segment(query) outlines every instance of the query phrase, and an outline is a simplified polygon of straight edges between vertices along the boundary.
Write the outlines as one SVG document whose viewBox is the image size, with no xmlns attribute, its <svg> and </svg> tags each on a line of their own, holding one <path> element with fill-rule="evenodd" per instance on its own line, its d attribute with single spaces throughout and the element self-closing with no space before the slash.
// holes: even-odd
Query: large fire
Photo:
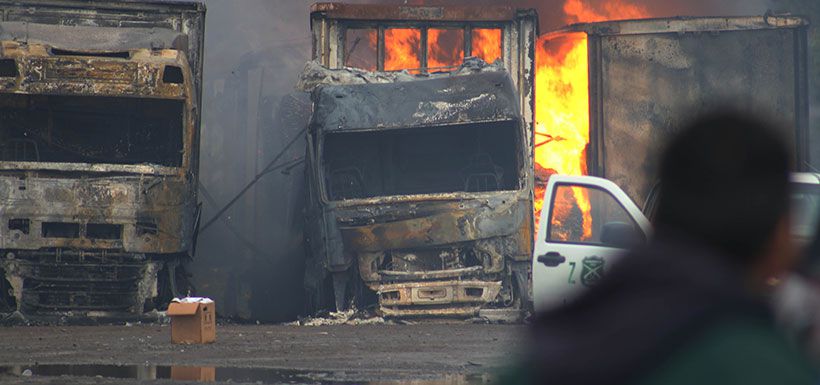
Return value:
<svg viewBox="0 0 820 385">
<path fill-rule="evenodd" d="M 585 33 L 575 33 L 558 36 L 543 37 L 538 41 L 536 53 L 536 124 L 535 131 L 536 195 L 535 210 L 536 226 L 540 225 L 540 215 L 544 205 L 544 190 L 549 176 L 554 174 L 571 175 L 587 175 L 587 148 L 589 144 L 589 108 L 588 41 Z M 592 6 L 586 0 L 566 0 L 563 7 L 567 23 L 588 22 L 623 19 L 644 18 L 649 16 L 646 9 L 617 0 L 604 1 L 600 9 Z M 552 228 L 563 228 L 574 213 L 580 212 L 581 220 L 580 239 L 565 239 L 576 241 L 591 240 L 593 227 L 590 200 L 587 191 L 577 188 L 563 190 L 556 198 L 555 209 L 551 222 Z M 562 238 L 573 232 L 557 231 L 553 235 Z"/>
<path fill-rule="evenodd" d="M 584 175 L 588 173 L 586 151 L 590 141 L 589 112 L 588 40 L 584 33 L 576 33 L 557 36 L 546 36 L 539 39 L 536 51 L 535 173 L 536 177 L 535 215 L 537 228 L 544 202 L 544 190 L 550 174 Z M 553 234 L 561 238 L 563 234 L 576 234 L 574 241 L 590 240 L 593 230 L 591 203 L 585 189 L 563 189 L 556 199 L 552 225 L 556 228 L 567 226 L 581 227 L 570 231 L 557 231 Z M 572 23 L 644 18 L 650 16 L 645 8 L 618 0 L 597 1 L 598 7 L 590 4 L 591 0 L 564 0 L 565 23 Z M 421 67 L 421 30 L 410 28 L 390 28 L 385 31 L 385 71 L 416 70 Z M 432 69 L 451 67 L 459 64 L 465 56 L 463 45 L 465 37 L 461 30 L 429 28 L 427 38 L 428 67 Z M 502 57 L 502 30 L 477 28 L 471 30 L 471 54 L 492 63 Z M 375 46 L 375 34 L 371 34 L 371 45 Z"/>
<path fill-rule="evenodd" d="M 536 59 L 536 100 L 535 155 L 537 187 L 535 206 L 537 224 L 544 204 L 544 195 L 545 183 L 551 174 L 571 175 L 587 175 L 586 151 L 589 140 L 589 113 L 587 36 L 582 33 L 565 35 L 552 39 L 543 39 L 539 41 Z M 586 191 L 576 188 L 569 190 L 564 190 L 562 196 L 557 197 L 555 214 L 552 218 L 553 228 L 559 228 L 571 215 L 573 206 L 577 205 L 583 217 L 583 229 L 580 241 L 590 239 L 592 234 L 591 206 Z"/>
<path fill-rule="evenodd" d="M 421 30 L 412 28 L 390 28 L 385 31 L 385 55 L 384 70 L 389 71 L 397 71 L 404 70 L 417 71 L 421 66 Z M 462 63 L 465 55 L 464 46 L 464 29 L 449 29 L 429 28 L 427 32 L 427 67 L 433 70 L 457 66 Z M 497 28 L 479 28 L 471 30 L 471 43 L 472 56 L 478 57 L 489 63 L 493 63 L 502 57 L 502 30 Z M 370 44 L 375 50 L 376 42 L 376 36 L 374 31 L 370 36 Z"/>
</svg>

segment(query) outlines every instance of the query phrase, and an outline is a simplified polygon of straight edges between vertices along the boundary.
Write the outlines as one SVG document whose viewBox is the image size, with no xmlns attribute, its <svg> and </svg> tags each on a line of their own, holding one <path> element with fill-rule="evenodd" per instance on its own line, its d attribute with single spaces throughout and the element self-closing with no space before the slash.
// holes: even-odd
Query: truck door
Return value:
<svg viewBox="0 0 820 385">
<path fill-rule="evenodd" d="M 618 186 L 608 180 L 592 177 L 575 177 L 554 175 L 550 178 L 545 194 L 544 207 L 542 211 L 532 268 L 533 301 L 536 311 L 543 311 L 567 302 L 598 281 L 626 249 L 644 244 L 650 232 L 651 225 L 640 210 Z"/>
</svg>

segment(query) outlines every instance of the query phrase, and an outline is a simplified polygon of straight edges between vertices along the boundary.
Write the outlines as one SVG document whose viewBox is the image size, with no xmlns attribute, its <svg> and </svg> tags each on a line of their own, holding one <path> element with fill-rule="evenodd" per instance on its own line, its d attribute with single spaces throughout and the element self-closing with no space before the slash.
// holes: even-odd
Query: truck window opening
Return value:
<svg viewBox="0 0 820 385">
<path fill-rule="evenodd" d="M 0 155 L 0 161 L 123 164 L 154 164 L 177 167 L 182 165 L 184 102 L 175 100 L 147 99 L 116 97 L 23 95 L 4 94 L 0 96 Z"/>
<path fill-rule="evenodd" d="M 127 51 L 111 52 L 91 52 L 68 50 L 53 48 L 51 50 L 51 54 L 55 56 L 70 56 L 93 57 L 103 57 L 107 58 L 128 59 L 131 57 L 131 53 Z"/>
<path fill-rule="evenodd" d="M 345 54 L 345 66 L 363 69 L 369 71 L 377 71 L 377 30 L 374 28 L 367 29 L 348 29 L 346 33 Z"/>
<path fill-rule="evenodd" d="M 332 200 L 357 199 L 384 196 L 464 192 L 509 191 L 519 189 L 518 126 L 514 121 L 425 128 L 349 133 L 333 133 L 326 136 L 323 149 L 326 187 L 329 196 Z"/>
</svg>

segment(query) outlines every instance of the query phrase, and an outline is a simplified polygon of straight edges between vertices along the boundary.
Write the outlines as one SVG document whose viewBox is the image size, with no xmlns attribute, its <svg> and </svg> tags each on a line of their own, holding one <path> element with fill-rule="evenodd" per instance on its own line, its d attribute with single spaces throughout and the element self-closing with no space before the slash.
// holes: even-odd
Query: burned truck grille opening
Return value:
<svg viewBox="0 0 820 385">
<path fill-rule="evenodd" d="M 86 237 L 90 239 L 113 240 L 122 239 L 123 226 L 118 224 L 97 224 L 89 223 L 86 227 Z"/>
<path fill-rule="evenodd" d="M 327 191 L 332 200 L 357 199 L 385 196 L 464 192 L 505 191 L 519 189 L 518 127 L 516 122 L 503 122 L 348 133 L 332 133 L 327 135 L 323 145 L 325 178 Z"/>
<path fill-rule="evenodd" d="M 1 94 L 0 102 L 0 161 L 55 162 L 67 163 L 154 164 L 176 167 L 182 165 L 184 106 L 184 101 L 172 100 L 82 96 L 61 96 Z"/>
<path fill-rule="evenodd" d="M 29 234 L 31 225 L 31 221 L 28 219 L 22 219 L 16 218 L 18 219 L 9 219 L 8 224 L 8 229 L 14 231 L 19 231 L 24 234 Z"/>
<path fill-rule="evenodd" d="M 81 238 L 81 224 L 77 223 L 55 222 L 43 222 L 41 225 L 43 238 L 53 238 L 74 239 Z M 121 240 L 123 236 L 123 224 L 92 223 L 85 224 L 84 238 L 95 240 Z M 30 224 L 29 220 L 23 223 L 22 220 L 11 220 L 9 223 L 10 230 L 20 230 L 27 234 Z M 12 228 L 13 223 L 18 228 Z"/>
<path fill-rule="evenodd" d="M 437 248 L 433 247 L 415 250 L 398 250 L 387 252 L 380 266 L 375 267 L 374 270 L 389 271 L 416 272 L 424 272 L 446 270 L 462 269 L 471 267 L 482 266 L 482 262 L 478 257 L 473 249 L 469 247 L 459 247 L 458 246 Z"/>
<path fill-rule="evenodd" d="M 92 57 L 114 58 L 121 59 L 131 59 L 131 53 L 127 51 L 103 52 L 93 52 L 70 50 L 61 49 L 55 48 L 50 49 L 52 55 L 57 56 L 69 56 Z"/>
<path fill-rule="evenodd" d="M 23 283 L 22 305 L 29 312 L 77 310 L 118 311 L 133 311 L 141 305 L 139 295 L 139 284 L 143 277 L 148 266 L 146 262 L 129 258 L 107 257 L 103 260 L 91 257 L 80 258 L 76 256 L 64 255 L 60 258 L 44 257 L 26 261 L 20 261 L 19 270 Z"/>
<path fill-rule="evenodd" d="M 11 77 L 16 78 L 19 74 L 17 65 L 15 59 L 0 59 L 0 77 Z"/>
<path fill-rule="evenodd" d="M 76 223 L 50 222 L 42 222 L 42 236 L 45 238 L 79 238 L 80 234 L 80 225 Z"/>
</svg>

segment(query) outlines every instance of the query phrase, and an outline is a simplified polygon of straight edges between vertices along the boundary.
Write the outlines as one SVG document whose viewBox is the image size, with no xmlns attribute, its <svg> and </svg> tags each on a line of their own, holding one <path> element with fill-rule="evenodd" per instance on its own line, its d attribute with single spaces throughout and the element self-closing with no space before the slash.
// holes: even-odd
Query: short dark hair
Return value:
<svg viewBox="0 0 820 385">
<path fill-rule="evenodd" d="M 670 142 L 662 158 L 660 169 L 661 190 L 655 221 L 660 235 L 667 231 L 681 234 L 712 247 L 734 261 L 743 264 L 749 264 L 762 253 L 766 243 L 770 240 L 779 221 L 783 219 L 789 208 L 789 172 L 792 156 L 783 137 L 779 133 L 785 132 L 759 118 L 733 111 L 709 113 L 696 120 Z"/>
</svg>

